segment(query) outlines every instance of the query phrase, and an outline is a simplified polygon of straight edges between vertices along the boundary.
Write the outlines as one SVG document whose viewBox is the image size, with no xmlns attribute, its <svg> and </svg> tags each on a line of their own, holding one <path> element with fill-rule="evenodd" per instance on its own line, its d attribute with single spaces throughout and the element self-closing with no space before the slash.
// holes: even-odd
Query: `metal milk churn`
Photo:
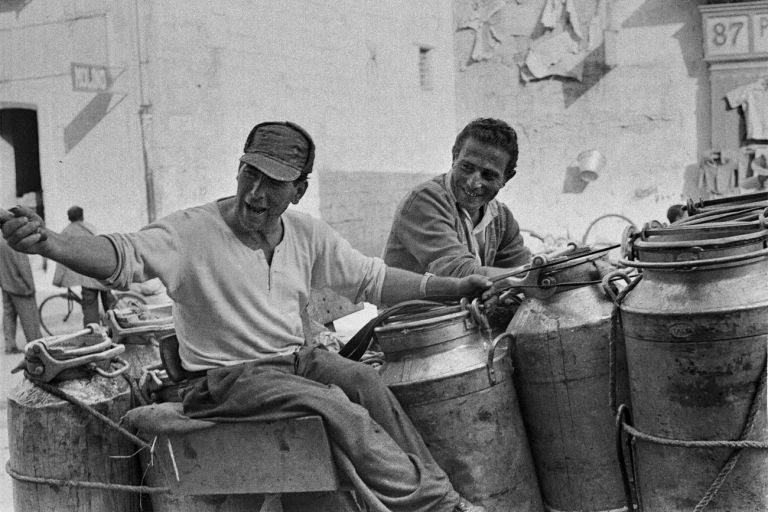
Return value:
<svg viewBox="0 0 768 512">
<path fill-rule="evenodd" d="M 613 303 L 600 286 L 602 277 L 615 269 L 602 254 L 580 256 L 577 252 L 571 257 L 534 261 L 533 268 L 543 264 L 538 281 L 548 283 L 544 288 L 523 288 L 526 298 L 506 329 L 514 338 L 512 353 L 515 370 L 515 383 L 546 509 L 553 511 L 600 511 L 621 509 L 625 502 L 620 471 L 615 450 L 615 401 L 627 403 L 628 389 L 623 342 L 611 339 Z"/>
<path fill-rule="evenodd" d="M 383 379 L 394 393 L 420 433 L 440 467 L 446 471 L 455 489 L 469 500 L 484 505 L 491 512 L 536 512 L 542 510 L 540 494 L 512 378 L 512 366 L 508 351 L 508 335 L 503 333 L 495 338 L 480 329 L 479 309 L 460 306 L 439 306 L 431 311 L 389 317 L 388 321 L 375 329 L 375 336 L 385 356 L 385 362 L 380 371 Z"/>
<path fill-rule="evenodd" d="M 744 439 L 764 443 L 768 438 L 766 423 L 765 367 L 768 332 L 768 234 L 762 210 L 754 221 L 745 216 L 737 222 L 722 222 L 720 213 L 712 211 L 710 223 L 705 216 L 668 227 L 626 234 L 625 245 L 627 253 L 622 263 L 642 270 L 642 279 L 632 282 L 620 306 L 630 383 L 632 440 L 637 497 L 641 510 L 656 512 L 703 510 L 733 511 L 768 511 L 768 452 L 764 449 L 740 449 L 732 442 Z"/>
</svg>

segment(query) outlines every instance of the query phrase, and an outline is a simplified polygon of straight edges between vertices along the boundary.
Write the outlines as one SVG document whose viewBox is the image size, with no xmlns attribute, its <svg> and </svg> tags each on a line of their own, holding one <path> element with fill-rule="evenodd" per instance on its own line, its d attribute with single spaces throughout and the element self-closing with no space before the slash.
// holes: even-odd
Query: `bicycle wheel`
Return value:
<svg viewBox="0 0 768 512">
<path fill-rule="evenodd" d="M 47 297 L 41 303 L 39 307 L 40 324 L 42 328 L 48 336 L 65 334 L 77 331 L 83 328 L 83 315 L 82 308 L 79 302 L 69 297 L 65 293 Z"/>
<path fill-rule="evenodd" d="M 141 295 L 137 293 L 129 291 L 114 291 L 117 301 L 113 309 L 122 309 L 131 308 L 138 305 L 139 306 L 146 305 L 147 303 L 146 299 Z"/>
</svg>

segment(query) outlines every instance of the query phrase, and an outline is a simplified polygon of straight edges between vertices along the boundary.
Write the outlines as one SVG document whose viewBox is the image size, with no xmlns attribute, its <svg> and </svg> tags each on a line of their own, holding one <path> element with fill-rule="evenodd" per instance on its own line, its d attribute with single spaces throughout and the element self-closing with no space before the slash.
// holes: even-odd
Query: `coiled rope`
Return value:
<svg viewBox="0 0 768 512">
<path fill-rule="evenodd" d="M 620 306 L 624 299 L 639 283 L 643 279 L 643 274 L 639 274 L 633 279 L 629 280 L 626 286 L 616 294 L 610 320 L 609 343 L 609 379 L 608 400 L 609 406 L 615 415 L 617 411 L 617 382 L 616 359 L 616 353 L 617 341 L 623 330 L 623 326 L 620 313 Z M 625 276 L 628 280 L 630 276 Z"/>
</svg>

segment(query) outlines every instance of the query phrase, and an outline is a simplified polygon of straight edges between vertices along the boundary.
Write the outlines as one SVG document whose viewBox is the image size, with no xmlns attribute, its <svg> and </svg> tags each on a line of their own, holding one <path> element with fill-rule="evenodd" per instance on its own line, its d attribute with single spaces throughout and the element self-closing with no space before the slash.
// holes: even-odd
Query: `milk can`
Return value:
<svg viewBox="0 0 768 512">
<path fill-rule="evenodd" d="M 512 366 L 508 351 L 508 335 L 503 333 L 495 338 L 480 329 L 481 319 L 462 306 L 443 306 L 424 313 L 394 316 L 375 330 L 375 336 L 385 356 L 385 362 L 381 369 L 382 377 L 398 399 L 426 443 L 437 462 L 447 473 L 455 489 L 471 501 L 483 504 L 491 512 L 534 512 L 542 510 L 540 493 L 512 379 Z"/>
<path fill-rule="evenodd" d="M 598 254 L 555 261 L 544 269 L 549 286 L 545 289 L 526 290 L 526 298 L 506 330 L 514 337 L 512 353 L 515 370 L 515 382 L 546 510 L 604 511 L 621 509 L 625 501 L 620 472 L 615 452 L 613 403 L 628 403 L 628 387 L 623 343 L 621 339 L 611 339 L 613 302 L 605 295 L 601 285 L 602 277 L 614 269 L 604 256 Z"/>
<path fill-rule="evenodd" d="M 634 443 L 637 495 L 642 511 L 688 511 L 711 503 L 710 510 L 768 511 L 768 452 L 757 449 L 736 450 L 733 446 L 701 447 L 676 445 L 698 441 L 735 441 L 741 439 L 766 441 L 766 400 L 764 387 L 768 312 L 768 232 L 762 214 L 753 222 L 716 222 L 643 231 L 630 236 L 625 264 L 641 269 L 642 275 L 620 304 L 630 382 L 632 423 L 640 433 L 675 441 L 671 445 L 635 436 Z"/>
</svg>

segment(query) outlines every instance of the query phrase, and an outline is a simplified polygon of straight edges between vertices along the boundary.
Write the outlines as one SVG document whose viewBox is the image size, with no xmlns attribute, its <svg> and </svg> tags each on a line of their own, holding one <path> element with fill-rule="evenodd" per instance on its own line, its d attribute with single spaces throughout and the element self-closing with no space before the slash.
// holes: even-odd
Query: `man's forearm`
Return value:
<svg viewBox="0 0 768 512">
<path fill-rule="evenodd" d="M 67 237 L 46 228 L 43 219 L 32 209 L 22 206 L 17 206 L 8 211 L 0 209 L 0 227 L 3 236 L 11 248 L 19 252 L 30 254 L 38 254 L 56 261 L 81 274 L 99 279 L 106 279 L 114 273 L 118 263 L 118 256 L 111 242 L 105 238 L 97 236 Z"/>
<path fill-rule="evenodd" d="M 431 276 L 426 281 L 426 287 L 422 291 L 422 283 L 424 275 L 388 266 L 381 293 L 382 304 L 393 304 L 407 300 L 422 298 L 426 296 L 446 296 L 457 297 L 461 296 L 461 278 Z"/>
<path fill-rule="evenodd" d="M 103 236 L 65 237 L 57 233 L 46 230 L 48 238 L 44 243 L 44 248 L 40 254 L 62 264 L 78 273 L 98 279 L 105 279 L 111 276 L 116 269 L 118 261 L 116 252 L 111 242 Z"/>
<path fill-rule="evenodd" d="M 527 262 L 525 265 L 514 267 L 505 268 L 492 266 L 486 266 L 480 267 L 480 273 L 490 278 L 494 278 L 502 275 L 507 276 L 516 272 L 523 272 L 528 264 Z"/>
<path fill-rule="evenodd" d="M 511 269 L 507 269 L 498 267 L 487 266 L 483 266 L 479 268 L 479 273 L 488 277 L 491 278 L 509 273 Z"/>
</svg>

